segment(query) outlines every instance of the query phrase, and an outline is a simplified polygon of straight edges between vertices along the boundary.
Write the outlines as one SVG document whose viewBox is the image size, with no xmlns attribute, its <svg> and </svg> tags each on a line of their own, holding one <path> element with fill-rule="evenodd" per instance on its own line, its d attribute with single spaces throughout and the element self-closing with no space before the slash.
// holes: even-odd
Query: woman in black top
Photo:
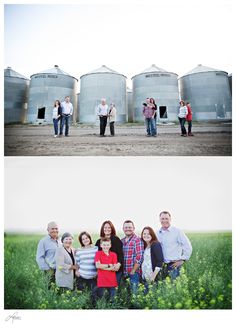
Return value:
<svg viewBox="0 0 236 330">
<path fill-rule="evenodd" d="M 146 292 L 148 292 L 148 284 L 152 282 L 157 281 L 158 276 L 157 276 L 161 269 L 164 261 L 162 249 L 160 242 L 159 242 L 153 229 L 152 228 L 147 226 L 148 227 L 144 227 L 141 234 L 141 238 L 144 244 L 144 255 L 142 265 L 142 277 L 146 288 Z"/>
<path fill-rule="evenodd" d="M 150 103 L 154 104 L 153 105 L 153 109 L 155 110 L 154 121 L 155 119 L 155 128 L 156 128 L 157 114 L 156 110 L 157 112 L 157 106 L 155 102 L 154 98 L 150 98 Z"/>
<path fill-rule="evenodd" d="M 100 232 L 100 237 L 102 238 L 107 237 L 105 238 L 110 238 L 111 242 L 111 247 L 110 251 L 115 252 L 117 255 L 117 259 L 118 261 L 116 274 L 118 285 L 120 284 L 121 279 L 123 271 L 124 256 L 123 255 L 123 246 L 121 241 L 116 235 L 116 231 L 114 226 L 110 220 L 103 222 Z M 100 251 L 101 249 L 100 243 L 101 239 L 98 239 L 95 245 L 97 246 Z"/>
</svg>

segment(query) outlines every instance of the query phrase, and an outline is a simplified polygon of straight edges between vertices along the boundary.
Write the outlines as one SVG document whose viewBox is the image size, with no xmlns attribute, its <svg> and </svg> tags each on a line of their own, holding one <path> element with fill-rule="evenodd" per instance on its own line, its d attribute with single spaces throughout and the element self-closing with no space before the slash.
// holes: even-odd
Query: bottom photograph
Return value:
<svg viewBox="0 0 236 330">
<path fill-rule="evenodd" d="M 123 309 L 173 309 L 232 309 L 232 186 L 231 159 L 226 157 L 152 157 L 148 158 L 142 157 L 58 157 L 48 158 L 5 157 L 5 215 L 4 238 L 4 308 L 17 310 L 78 309 Z"/>
</svg>

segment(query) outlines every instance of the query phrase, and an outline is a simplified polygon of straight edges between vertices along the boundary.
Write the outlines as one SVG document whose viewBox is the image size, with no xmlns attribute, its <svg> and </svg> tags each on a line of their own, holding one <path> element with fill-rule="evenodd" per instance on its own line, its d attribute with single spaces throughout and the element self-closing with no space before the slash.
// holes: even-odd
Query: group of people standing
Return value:
<svg viewBox="0 0 236 330">
<path fill-rule="evenodd" d="M 157 110 L 157 106 L 155 102 L 154 98 L 146 98 L 146 100 L 143 104 L 143 115 L 145 119 L 146 126 L 147 136 L 151 136 L 156 137 L 157 135 L 157 131 L 156 120 L 157 116 L 156 112 Z"/>
<path fill-rule="evenodd" d="M 64 101 L 62 103 L 58 100 L 55 101 L 53 109 L 53 117 L 54 133 L 54 137 L 58 137 L 58 125 L 60 122 L 60 127 L 59 136 L 63 136 L 64 125 L 65 127 L 65 136 L 67 137 L 69 134 L 69 122 L 70 118 L 73 114 L 73 106 L 71 102 L 70 101 L 70 97 L 66 96 Z"/>
<path fill-rule="evenodd" d="M 62 136 L 64 127 L 65 125 L 65 136 L 69 136 L 69 120 L 73 113 L 73 106 L 70 101 L 70 97 L 66 96 L 63 102 L 56 100 L 54 104 L 53 113 L 54 137 L 58 137 L 58 131 L 59 129 L 59 136 Z M 104 137 L 106 129 L 107 123 L 109 120 L 110 132 L 110 136 L 115 136 L 116 109 L 114 103 L 110 103 L 110 108 L 106 103 L 106 99 L 102 98 L 100 104 L 96 108 L 96 113 L 99 118 L 100 122 L 100 137 Z M 157 106 L 155 102 L 154 98 L 147 98 L 143 104 L 143 115 L 145 119 L 147 136 L 153 137 L 157 137 Z M 180 104 L 178 116 L 181 128 L 181 136 L 193 136 L 192 131 L 192 111 L 190 103 L 188 102 L 180 101 Z M 188 134 L 185 127 L 185 126 L 186 120 L 188 123 Z M 60 122 L 60 128 L 58 129 L 58 125 Z"/>
<path fill-rule="evenodd" d="M 107 221 L 103 222 L 100 232 L 100 237 L 94 245 L 90 234 L 85 231 L 81 232 L 78 237 L 80 248 L 74 249 L 72 245 L 73 243 L 73 235 L 67 232 L 63 234 L 60 241 L 59 236 L 58 225 L 54 222 L 50 222 L 47 227 L 48 235 L 40 240 L 37 250 L 36 258 L 39 268 L 47 274 L 49 279 L 49 288 L 54 281 L 61 290 L 72 290 L 76 288 L 80 290 L 90 289 L 93 301 L 103 296 L 105 291 L 108 291 L 110 301 L 113 301 L 115 295 L 119 287 L 128 283 L 132 294 L 136 294 L 140 281 L 144 284 L 146 294 L 148 292 L 150 283 L 155 283 L 169 275 L 173 279 L 180 275 L 180 270 L 184 262 L 190 258 L 192 251 L 191 243 L 183 231 L 171 225 L 171 216 L 169 212 L 164 211 L 159 214 L 161 226 L 156 232 L 149 226 L 144 227 L 140 237 L 135 234 L 135 226 L 132 220 L 125 220 L 123 224 L 124 237 L 121 239 L 117 236 L 115 228 L 111 221 Z"/>
<path fill-rule="evenodd" d="M 97 107 L 96 110 L 96 114 L 98 115 L 100 122 L 100 137 L 104 137 L 107 124 L 107 121 L 109 121 L 110 131 L 110 135 L 113 136 L 115 135 L 115 129 L 114 125 L 116 120 L 116 111 L 115 104 L 113 103 L 110 104 L 110 108 L 106 103 L 106 99 L 102 97 L 101 102 Z"/>
<path fill-rule="evenodd" d="M 192 113 L 191 104 L 188 102 L 185 103 L 184 101 L 180 101 L 180 104 L 178 116 L 181 128 L 181 136 L 185 137 L 187 136 L 187 132 L 185 127 L 185 123 L 187 120 L 188 124 L 188 136 L 193 136 L 192 131 Z"/>
</svg>

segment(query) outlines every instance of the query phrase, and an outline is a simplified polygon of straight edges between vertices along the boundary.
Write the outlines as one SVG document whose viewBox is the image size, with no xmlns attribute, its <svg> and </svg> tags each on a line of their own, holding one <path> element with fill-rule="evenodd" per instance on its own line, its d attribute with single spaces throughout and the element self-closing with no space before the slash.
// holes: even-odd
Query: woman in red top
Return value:
<svg viewBox="0 0 236 330">
<path fill-rule="evenodd" d="M 104 291 L 107 290 L 109 294 L 109 298 L 112 303 L 115 295 L 116 289 L 115 289 L 118 285 L 117 283 L 115 266 L 117 263 L 117 256 L 115 252 L 111 252 L 110 250 L 111 246 L 111 240 L 108 238 L 103 238 L 102 237 L 100 245 L 101 244 L 102 251 L 97 251 L 95 257 L 95 263 L 97 270 L 98 268 L 97 281 L 97 288 L 98 286 L 97 293 L 98 297 L 100 298 L 104 295 Z"/>
<path fill-rule="evenodd" d="M 188 101 L 186 104 L 188 111 L 188 115 L 187 113 L 186 119 L 188 123 L 188 136 L 193 136 L 193 135 L 191 131 L 192 127 L 192 112 L 191 105 Z"/>
</svg>

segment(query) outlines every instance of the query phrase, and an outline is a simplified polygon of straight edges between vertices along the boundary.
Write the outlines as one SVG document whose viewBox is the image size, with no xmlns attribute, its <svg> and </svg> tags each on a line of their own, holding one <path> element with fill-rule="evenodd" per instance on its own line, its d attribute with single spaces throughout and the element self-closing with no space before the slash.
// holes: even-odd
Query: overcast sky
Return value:
<svg viewBox="0 0 236 330">
<path fill-rule="evenodd" d="M 158 215 L 162 210 L 168 210 L 172 213 L 173 225 L 189 231 L 196 230 L 231 230 L 231 159 L 227 157 L 163 157 L 159 158 L 153 157 L 97 157 L 93 159 L 86 157 L 79 158 L 75 157 L 10 157 L 5 159 L 5 230 L 44 231 L 48 222 L 52 220 L 57 221 L 62 232 L 67 230 L 75 232 L 86 230 L 98 233 L 102 222 L 109 219 L 114 223 L 117 231 L 122 231 L 123 220 L 130 219 L 134 221 L 139 232 L 146 224 L 156 228 L 159 226 Z"/>
<path fill-rule="evenodd" d="M 4 63 L 5 67 L 10 66 L 15 70 L 28 77 L 33 74 L 53 67 L 56 63 L 63 70 L 78 78 L 83 74 L 99 67 L 104 64 L 128 77 L 128 85 L 132 88 L 130 78 L 151 65 L 155 64 L 163 69 L 182 75 L 200 64 L 227 71 L 232 73 L 232 42 L 231 25 L 233 20 L 231 2 L 226 0 L 209 1 L 187 1 L 183 0 L 175 1 L 158 1 L 152 2 L 148 1 L 120 1 L 119 5 L 117 1 L 92 4 L 89 0 L 87 5 L 82 3 L 62 5 L 58 4 L 48 5 L 18 5 L 6 4 L 4 13 L 5 19 L 5 59 Z"/>
</svg>

